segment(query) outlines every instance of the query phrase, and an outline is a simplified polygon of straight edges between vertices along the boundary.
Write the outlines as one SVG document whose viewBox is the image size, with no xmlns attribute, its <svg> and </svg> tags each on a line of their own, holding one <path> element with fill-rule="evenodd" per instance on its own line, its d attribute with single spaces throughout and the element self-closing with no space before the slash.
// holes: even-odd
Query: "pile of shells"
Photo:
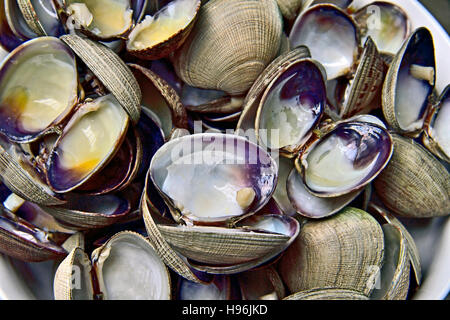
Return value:
<svg viewBox="0 0 450 320">
<path fill-rule="evenodd" d="M 56 299 L 302 299 L 408 299 L 421 284 L 420 258 L 414 240 L 401 221 L 405 218 L 429 218 L 450 215 L 449 139 L 450 89 L 436 93 L 436 67 L 433 37 L 427 28 L 411 29 L 408 15 L 398 6 L 382 1 L 375 2 L 381 17 L 378 28 L 372 28 L 368 7 L 357 9 L 348 1 L 254 0 L 183 0 L 161 1 L 102 0 L 4 1 L 0 1 L 0 45 L 9 53 L 0 66 L 0 253 L 28 262 L 55 260 L 54 295 Z"/>
</svg>

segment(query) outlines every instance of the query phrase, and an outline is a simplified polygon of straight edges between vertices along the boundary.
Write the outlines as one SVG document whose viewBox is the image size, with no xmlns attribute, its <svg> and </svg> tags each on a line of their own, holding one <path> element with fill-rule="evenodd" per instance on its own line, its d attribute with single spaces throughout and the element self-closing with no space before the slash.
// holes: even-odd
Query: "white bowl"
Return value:
<svg viewBox="0 0 450 320">
<path fill-rule="evenodd" d="M 414 238 L 420 254 L 423 271 L 423 282 L 419 290 L 413 295 L 413 299 L 437 300 L 446 298 L 450 290 L 450 218 L 436 218 L 429 220 L 407 220 L 406 226 Z M 57 266 L 54 262 L 32 263 L 23 263 L 0 254 L 0 299 L 53 299 L 53 276 Z M 437 75 L 437 89 L 440 93 L 450 81 L 450 66 L 447 62 L 450 49 L 450 39 L 447 33 L 429 12 L 417 0 L 391 0 L 390 2 L 397 4 L 406 11 L 412 22 L 412 30 L 422 26 L 427 27 L 433 35 L 436 51 Z M 354 6 L 359 8 L 375 0 L 354 0 Z M 6 52 L 0 52 L 0 60 L 5 56 Z"/>
</svg>

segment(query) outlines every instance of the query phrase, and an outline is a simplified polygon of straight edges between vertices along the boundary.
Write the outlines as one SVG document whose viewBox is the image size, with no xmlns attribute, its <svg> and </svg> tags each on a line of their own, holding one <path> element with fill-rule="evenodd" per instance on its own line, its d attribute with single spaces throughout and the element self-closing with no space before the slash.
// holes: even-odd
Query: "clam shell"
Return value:
<svg viewBox="0 0 450 320">
<path fill-rule="evenodd" d="M 264 69 L 277 55 L 280 45 L 282 30 L 282 20 L 276 2 L 272 0 L 255 1 L 245 0 L 211 0 L 200 8 L 198 18 L 193 30 L 184 44 L 174 55 L 174 64 L 175 70 L 182 80 L 192 86 L 201 88 L 222 90 L 232 95 L 237 95 L 245 93 Z"/>
<path fill-rule="evenodd" d="M 282 300 L 370 300 L 367 296 L 359 292 L 352 290 L 348 289 L 332 288 L 321 288 L 317 289 L 314 289 L 302 291 L 292 294 Z"/>
<path fill-rule="evenodd" d="M 264 268 L 247 271 L 237 275 L 240 287 L 242 298 L 245 300 L 261 300 L 273 296 L 274 299 L 283 299 L 287 293 L 281 278 L 276 270 L 273 266 L 264 267 Z"/>
<path fill-rule="evenodd" d="M 376 300 L 405 300 L 409 291 L 410 269 L 410 263 L 408 257 L 407 243 L 406 239 L 402 234 L 401 229 L 395 226 L 388 224 L 382 225 L 384 236 L 384 262 L 380 274 L 380 288 L 375 289 L 369 298 Z"/>
<path fill-rule="evenodd" d="M 277 3 L 280 10 L 284 18 L 288 20 L 292 20 L 295 19 L 298 13 L 302 7 L 303 0 L 277 0 Z"/>
<path fill-rule="evenodd" d="M 435 58 L 433 38 L 429 30 L 424 27 L 415 30 L 403 44 L 401 48 L 391 63 L 386 75 L 382 90 L 382 108 L 384 116 L 389 126 L 398 133 L 405 135 L 417 136 L 421 132 L 429 101 L 429 97 L 433 90 L 436 76 L 434 71 L 432 78 L 428 82 L 424 80 L 419 80 L 413 77 L 409 68 L 414 64 L 435 69 Z M 411 115 L 406 119 L 404 119 L 405 115 Z"/>
<path fill-rule="evenodd" d="M 18 46 L 27 40 L 29 38 L 16 34 L 14 28 L 9 23 L 10 18 L 9 17 L 8 6 L 8 2 L 4 1 L 0 1 L 0 44 L 5 50 L 9 52 L 13 50 Z"/>
<path fill-rule="evenodd" d="M 240 135 L 243 130 L 252 129 L 253 131 L 255 124 L 255 119 L 261 97 L 269 84 L 290 65 L 297 60 L 310 57 L 310 54 L 308 48 L 303 46 L 299 46 L 275 58 L 257 78 L 247 93 L 243 103 L 243 111 L 237 125 L 237 130 Z"/>
<path fill-rule="evenodd" d="M 135 125 L 138 122 L 140 115 L 142 95 L 139 85 L 136 80 L 131 71 L 126 65 L 120 57 L 107 47 L 101 44 L 77 35 L 63 35 L 60 39 L 65 42 L 100 80 L 105 86 L 117 99 L 128 114 Z"/>
<path fill-rule="evenodd" d="M 17 0 L 17 5 L 18 5 L 23 16 L 23 17 L 30 28 L 36 35 L 41 36 L 46 36 L 47 34 L 39 20 L 39 19 L 33 7 L 33 5 L 30 0 Z"/>
<path fill-rule="evenodd" d="M 388 165 L 374 181 L 375 190 L 385 206 L 396 214 L 407 217 L 422 218 L 440 216 L 447 216 L 450 212 L 450 178 L 449 173 L 443 164 L 438 161 L 430 152 L 413 140 L 396 134 L 392 135 L 394 146 L 394 153 Z"/>
<path fill-rule="evenodd" d="M 382 264 L 384 243 L 383 232 L 377 221 L 369 214 L 359 209 L 347 207 L 334 216 L 320 220 L 308 221 L 303 225 L 299 235 L 292 245 L 288 248 L 280 260 L 278 269 L 282 278 L 291 292 L 297 292 L 307 290 L 325 288 L 329 287 L 353 290 L 368 296 L 374 288 L 371 280 L 379 270 Z"/>
<path fill-rule="evenodd" d="M 129 201 L 114 195 L 96 196 L 78 196 L 74 195 L 69 198 L 67 203 L 63 206 L 41 207 L 44 211 L 48 213 L 64 224 L 72 229 L 76 229 L 81 230 L 99 228 L 105 227 L 113 224 L 119 221 L 129 214 L 131 209 L 131 205 Z"/>
<path fill-rule="evenodd" d="M 170 246 L 161 233 L 147 205 L 148 198 L 145 192 L 144 192 L 141 199 L 140 208 L 149 237 L 149 240 L 153 245 L 156 251 L 167 266 L 185 279 L 198 283 L 205 283 L 193 271 L 186 261 Z"/>
<path fill-rule="evenodd" d="M 170 136 L 170 132 L 175 128 L 187 129 L 188 127 L 187 113 L 176 90 L 172 87 L 163 79 L 159 75 L 152 71 L 139 65 L 129 63 L 128 65 L 139 80 L 139 85 L 143 93 L 144 91 L 143 103 L 145 104 L 147 98 L 147 94 L 151 93 L 158 94 L 159 92 L 160 97 L 164 100 L 165 104 L 162 108 L 155 109 L 156 107 L 151 104 L 146 107 L 152 111 L 164 122 L 160 125 L 165 133 L 166 139 Z M 167 118 L 170 118 L 170 121 L 166 121 Z M 148 99 L 153 98 L 150 95 Z"/>
<path fill-rule="evenodd" d="M 158 227 L 162 235 L 172 247 L 183 255 L 197 262 L 215 265 L 225 265 L 242 263 L 257 259 L 268 254 L 273 251 L 278 249 L 286 244 L 290 238 L 286 235 L 271 233 L 263 233 L 255 231 L 223 228 L 216 227 L 186 226 L 177 226 L 159 225 Z"/>
<path fill-rule="evenodd" d="M 372 39 L 368 37 L 364 46 L 364 50 L 353 79 L 350 86 L 347 100 L 340 111 L 340 116 L 343 118 L 347 118 L 357 114 L 369 113 L 374 108 L 379 107 L 376 105 L 370 104 L 379 91 L 381 91 L 385 73 L 385 64 L 379 54 L 375 44 Z"/>
<path fill-rule="evenodd" d="M 187 24 L 183 26 L 173 34 L 161 42 L 156 43 L 144 49 L 137 49 L 131 46 L 133 37 L 136 37 L 135 33 L 138 29 L 140 25 L 136 25 L 128 36 L 127 47 L 127 51 L 138 58 L 146 60 L 155 60 L 163 58 L 167 56 L 182 46 L 184 42 L 193 28 L 201 5 L 201 0 L 191 0 L 192 4 L 188 4 L 195 6 L 193 16 L 188 18 L 189 20 Z M 175 12 L 183 12 L 188 10 L 182 7 L 177 9 L 177 1 L 183 4 L 188 2 L 185 0 L 175 0 L 164 7 L 160 10 L 152 17 L 147 17 L 141 22 L 142 26 L 149 22 L 153 23 L 157 22 L 158 16 L 163 14 L 170 11 L 169 15 Z M 173 16 L 168 19 L 175 19 Z M 157 30 L 153 32 L 158 32 Z"/>
<path fill-rule="evenodd" d="M 0 252 L 19 260 L 30 262 L 39 262 L 49 260 L 55 260 L 64 258 L 68 253 L 61 247 L 57 245 L 52 241 L 47 239 L 47 236 L 44 231 L 37 228 L 24 220 L 17 217 L 2 207 L 0 209 Z"/>
</svg>

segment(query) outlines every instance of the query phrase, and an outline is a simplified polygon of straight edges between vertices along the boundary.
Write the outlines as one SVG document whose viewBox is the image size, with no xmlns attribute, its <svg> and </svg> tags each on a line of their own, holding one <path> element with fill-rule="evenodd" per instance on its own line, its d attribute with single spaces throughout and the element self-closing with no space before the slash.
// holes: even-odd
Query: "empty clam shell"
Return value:
<svg viewBox="0 0 450 320">
<path fill-rule="evenodd" d="M 392 54 L 396 54 L 401 47 L 404 41 L 408 36 L 410 32 L 410 22 L 406 14 L 403 9 L 395 4 L 382 1 L 375 1 L 356 11 L 353 15 L 362 33 L 361 41 L 365 42 L 368 37 L 372 38 L 381 52 Z"/>
<path fill-rule="evenodd" d="M 177 300 L 230 300 L 232 297 L 232 285 L 231 281 L 230 276 L 224 275 L 216 275 L 210 283 L 205 283 L 205 284 L 193 282 L 179 277 L 177 289 Z"/>
<path fill-rule="evenodd" d="M 403 216 L 421 218 L 439 216 L 447 216 L 450 212 L 450 180 L 449 173 L 443 164 L 437 159 L 427 150 L 412 139 L 406 138 L 393 133 L 394 151 L 393 156 L 389 163 L 374 182 L 374 186 L 377 193 L 385 206 L 396 214 Z"/>
<path fill-rule="evenodd" d="M 334 129 L 316 142 L 311 144 L 298 158 L 305 187 L 313 194 L 320 197 L 334 197 L 347 194 L 361 188 L 369 183 L 384 169 L 392 155 L 393 145 L 391 137 L 387 130 L 373 123 L 345 121 L 336 125 Z"/>
<path fill-rule="evenodd" d="M 334 5 L 322 4 L 324 5 L 316 5 L 308 9 L 298 16 L 296 20 L 289 36 L 291 46 L 305 45 L 309 48 L 312 58 L 320 62 L 325 68 L 328 81 L 350 73 L 355 64 L 359 49 L 359 34 L 354 20 L 343 11 Z"/>
<path fill-rule="evenodd" d="M 147 15 L 144 20 L 134 27 L 128 37 L 127 46 L 128 52 L 142 59 L 151 60 L 161 59 L 177 49 L 183 44 L 193 27 L 201 4 L 201 0 L 177 0 L 170 2 L 153 16 Z"/>
<path fill-rule="evenodd" d="M 275 189 L 277 167 L 275 161 L 263 149 L 246 139 L 235 135 L 206 133 L 185 136 L 171 140 L 160 148 L 152 159 L 149 172 L 151 179 L 162 195 L 176 211 L 175 218 L 193 222 L 216 223 L 239 219 L 257 211 L 267 203 Z"/>
<path fill-rule="evenodd" d="M 177 73 L 183 81 L 192 86 L 201 88 L 221 90 L 233 95 L 243 94 L 249 89 L 257 77 L 264 69 L 277 55 L 280 45 L 282 30 L 282 20 L 276 2 L 271 0 L 255 1 L 243 0 L 211 0 L 200 8 L 199 15 L 194 27 L 188 38 L 179 51 L 174 54 L 174 66 Z"/>
<path fill-rule="evenodd" d="M 45 1 L 23 0 L 18 0 L 17 4 L 22 14 L 23 18 L 26 22 L 29 28 L 38 36 L 59 36 L 64 34 L 64 29 L 59 19 L 58 18 L 57 9 L 55 6 L 53 1 Z"/>
<path fill-rule="evenodd" d="M 100 40 L 109 40 L 117 38 L 126 34 L 133 24 L 133 9 L 132 11 L 130 0 L 64 0 L 64 6 L 65 14 L 73 21 L 76 28 L 81 30 L 90 36 Z"/>
<path fill-rule="evenodd" d="M 117 100 L 112 95 L 108 95 L 87 103 L 81 106 L 65 127 L 63 133 L 58 139 L 49 158 L 47 165 L 47 180 L 50 186 L 56 191 L 61 193 L 70 191 L 76 188 L 86 181 L 96 172 L 103 168 L 116 153 L 120 146 L 128 129 L 129 119 L 125 112 Z M 93 122 L 96 126 L 91 126 Z"/>
<path fill-rule="evenodd" d="M 255 126 L 256 132 L 260 141 L 270 149 L 278 149 L 289 154 L 295 153 L 305 142 L 311 135 L 312 131 L 318 123 L 323 113 L 326 102 L 326 95 L 325 80 L 323 76 L 319 65 L 314 61 L 308 59 L 300 60 L 286 68 L 279 76 L 275 78 L 265 91 L 260 102 L 256 117 Z"/>
<path fill-rule="evenodd" d="M 0 71 L 0 131 L 13 141 L 22 142 L 29 142 L 37 139 L 45 133 L 50 131 L 69 116 L 78 100 L 78 81 L 77 68 L 74 55 L 68 47 L 58 39 L 53 37 L 41 37 L 24 43 L 9 54 L 2 64 Z"/>
<path fill-rule="evenodd" d="M 435 82 L 435 56 L 433 39 L 429 30 L 423 27 L 415 30 L 403 44 L 401 48 L 393 60 L 388 70 L 382 91 L 382 103 L 383 113 L 389 126 L 399 133 L 416 136 L 422 129 L 429 102 L 429 97 L 433 90 Z"/>
<path fill-rule="evenodd" d="M 371 293 L 374 287 L 371 281 L 381 267 L 383 259 L 384 236 L 380 225 L 371 215 L 359 209 L 347 207 L 339 213 L 331 217 L 320 220 L 310 220 L 303 225 L 299 235 L 294 242 L 286 251 L 280 260 L 278 269 L 282 278 L 291 292 L 297 292 L 307 290 L 325 288 L 329 287 L 354 290 L 367 296 Z"/>
</svg>

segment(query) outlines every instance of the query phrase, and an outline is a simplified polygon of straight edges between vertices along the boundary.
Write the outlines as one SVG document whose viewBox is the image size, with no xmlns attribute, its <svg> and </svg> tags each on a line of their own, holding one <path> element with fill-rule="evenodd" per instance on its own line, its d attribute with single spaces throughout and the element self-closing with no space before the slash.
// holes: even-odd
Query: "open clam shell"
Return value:
<svg viewBox="0 0 450 320">
<path fill-rule="evenodd" d="M 46 173 L 48 182 L 52 189 L 60 193 L 68 192 L 76 188 L 85 182 L 96 172 L 103 168 L 116 153 L 122 143 L 128 128 L 129 119 L 122 107 L 113 95 L 108 95 L 86 103 L 80 107 L 65 127 L 63 132 L 57 141 L 48 160 Z M 95 126 L 91 125 L 95 122 Z"/>
<path fill-rule="evenodd" d="M 199 15 L 192 31 L 183 45 L 175 54 L 173 61 L 176 72 L 184 82 L 194 87 L 221 90 L 233 95 L 237 95 L 245 93 L 264 69 L 276 56 L 279 50 L 282 32 L 282 22 L 281 15 L 275 1 L 267 0 L 260 1 L 222 0 L 211 0 L 200 8 Z"/>
<path fill-rule="evenodd" d="M 272 81 L 261 98 L 260 105 L 257 112 L 255 124 L 256 133 L 261 142 L 270 149 L 280 149 L 288 154 L 293 154 L 302 146 L 311 135 L 312 131 L 318 123 L 323 113 L 326 102 L 326 94 L 325 81 L 319 65 L 313 60 L 305 59 L 294 63 Z"/>
<path fill-rule="evenodd" d="M 230 276 L 224 275 L 216 275 L 210 283 L 198 283 L 187 280 L 183 278 L 179 277 L 177 288 L 177 300 L 231 300 L 233 296 L 232 283 Z"/>
<path fill-rule="evenodd" d="M 33 262 L 37 262 L 49 260 L 62 259 L 68 254 L 64 249 L 49 239 L 46 232 L 32 225 L 26 221 L 16 216 L 7 209 L 1 206 L 0 211 L 0 252 L 22 261 Z"/>
<path fill-rule="evenodd" d="M 362 188 L 373 180 L 385 167 L 391 158 L 393 150 L 393 141 L 387 130 L 373 123 L 354 121 L 345 121 L 336 125 L 333 129 L 320 139 L 308 146 L 304 152 L 299 155 L 297 165 L 304 182 L 306 189 L 314 195 L 321 197 L 334 197 L 341 196 Z"/>
<path fill-rule="evenodd" d="M 27 42 L 17 48 L 7 56 L 0 69 L 0 131 L 13 141 L 20 142 L 29 142 L 37 139 L 45 133 L 50 131 L 69 116 L 78 100 L 78 77 L 75 57 L 69 48 L 57 38 L 51 37 L 41 37 Z"/>
<path fill-rule="evenodd" d="M 142 59 L 151 60 L 156 60 L 167 56 L 171 53 L 179 48 L 183 44 L 193 27 L 201 4 L 201 0 L 176 0 L 169 3 L 158 11 L 154 16 L 148 15 L 138 24 L 136 25 L 128 36 L 127 47 L 128 52 Z"/>
<path fill-rule="evenodd" d="M 95 39 L 105 41 L 115 39 L 125 35 L 129 31 L 133 25 L 133 11 L 130 0 L 63 0 L 64 20 L 73 21 L 72 26 L 80 30 Z"/>
<path fill-rule="evenodd" d="M 299 235 L 294 242 L 286 251 L 279 262 L 278 271 L 291 292 L 325 288 L 336 288 L 353 290 L 367 296 L 373 291 L 374 285 L 370 280 L 375 276 L 381 267 L 383 259 L 384 238 L 382 228 L 372 216 L 359 209 L 347 207 L 334 216 L 319 220 L 309 220 L 303 225 Z"/>
<path fill-rule="evenodd" d="M 73 249 L 69 256 L 61 263 L 55 274 L 54 289 L 55 298 L 59 300 L 91 300 L 96 299 L 131 300 L 168 300 L 171 296 L 171 288 L 169 272 L 151 245 L 145 238 L 134 232 L 125 231 L 117 234 L 110 239 L 101 247 L 93 251 L 91 262 L 85 252 L 79 248 Z M 74 274 L 77 276 L 74 284 Z"/>
<path fill-rule="evenodd" d="M 254 130 L 255 126 L 255 120 L 261 97 L 264 93 L 268 85 L 290 65 L 296 61 L 305 58 L 309 58 L 310 54 L 308 48 L 304 46 L 300 46 L 280 55 L 271 62 L 258 77 L 248 91 L 243 103 L 243 111 L 237 125 L 238 134 L 242 134 L 245 133 L 241 131 Z"/>
<path fill-rule="evenodd" d="M 307 46 L 311 52 L 312 58 L 320 62 L 325 68 L 328 81 L 341 76 L 349 74 L 354 66 L 359 53 L 359 33 L 354 20 L 343 11 L 334 5 L 324 4 L 319 4 L 307 9 L 298 16 L 293 26 L 289 36 L 290 42 L 292 47 L 303 45 Z"/>
<path fill-rule="evenodd" d="M 424 27 L 415 30 L 403 44 L 401 48 L 393 60 L 388 70 L 382 91 L 382 107 L 384 116 L 389 126 L 399 133 L 408 135 L 417 136 L 422 129 L 429 103 L 429 98 L 434 88 L 436 76 L 435 73 L 435 56 L 433 39 L 429 30 Z"/>
<path fill-rule="evenodd" d="M 374 183 L 375 190 L 385 206 L 394 213 L 402 216 L 420 218 L 440 216 L 447 216 L 450 212 L 450 178 L 449 173 L 444 165 L 427 150 L 412 139 L 403 137 L 397 134 L 393 134 L 394 150 L 392 158 L 387 166 L 376 179 Z"/>
<path fill-rule="evenodd" d="M 450 85 L 448 85 L 441 95 L 437 104 L 430 112 L 424 128 L 423 144 L 437 157 L 447 162 L 450 162 L 450 141 L 448 125 L 450 122 Z"/>
<path fill-rule="evenodd" d="M 361 39 L 362 43 L 365 42 L 368 37 L 371 37 L 381 52 L 396 55 L 405 40 L 409 35 L 411 29 L 409 18 L 402 8 L 392 3 L 381 1 L 375 1 L 371 3 L 355 12 L 353 16 L 357 23 L 362 33 Z"/>
<path fill-rule="evenodd" d="M 162 195 L 174 209 L 175 218 L 197 223 L 223 223 L 230 220 L 238 220 L 257 211 L 267 203 L 275 189 L 277 178 L 277 165 L 270 155 L 257 145 L 244 138 L 227 134 L 213 134 L 205 133 L 185 136 L 171 140 L 160 148 L 152 159 L 149 171 L 151 179 Z M 185 192 L 188 187 L 190 192 Z"/>
</svg>

